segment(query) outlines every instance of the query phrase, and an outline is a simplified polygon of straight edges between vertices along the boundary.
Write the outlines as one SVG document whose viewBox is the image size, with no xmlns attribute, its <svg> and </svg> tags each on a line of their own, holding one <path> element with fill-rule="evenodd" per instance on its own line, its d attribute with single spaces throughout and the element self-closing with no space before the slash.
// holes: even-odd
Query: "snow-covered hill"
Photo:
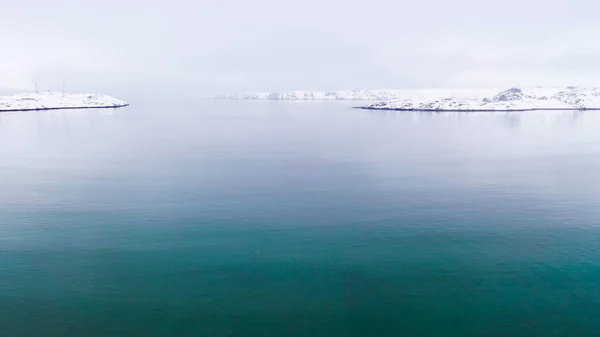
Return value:
<svg viewBox="0 0 600 337">
<path fill-rule="evenodd" d="M 110 108 L 123 107 L 128 105 L 128 103 L 106 95 L 94 94 L 81 94 L 63 93 L 42 92 L 38 93 L 28 93 L 16 94 L 8 96 L 0 96 L 0 112 L 15 111 L 41 110 L 62 109 L 104 108 Z"/>
<path fill-rule="evenodd" d="M 399 99 L 373 104 L 362 107 L 366 109 L 387 110 L 432 111 L 517 111 L 540 110 L 579 110 L 600 109 L 600 87 L 588 86 L 570 86 L 568 87 L 554 87 L 512 88 L 494 93 L 478 90 L 462 90 L 455 92 L 430 91 L 425 95 L 417 95 L 413 92 L 407 91 L 405 96 Z"/>
</svg>

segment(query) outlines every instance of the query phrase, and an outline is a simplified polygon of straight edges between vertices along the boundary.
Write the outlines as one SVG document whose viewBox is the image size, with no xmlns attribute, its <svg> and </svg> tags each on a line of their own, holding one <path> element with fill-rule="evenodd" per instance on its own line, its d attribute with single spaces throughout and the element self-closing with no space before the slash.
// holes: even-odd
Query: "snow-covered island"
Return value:
<svg viewBox="0 0 600 337">
<path fill-rule="evenodd" d="M 128 103 L 107 95 L 95 94 L 56 93 L 54 92 L 38 92 L 34 93 L 24 93 L 5 96 L 0 96 L 0 112 L 19 111 L 44 110 L 71 109 L 102 108 L 115 108 L 128 106 Z"/>
<path fill-rule="evenodd" d="M 450 90 L 407 90 L 402 98 L 367 105 L 357 108 L 377 110 L 422 111 L 519 111 L 546 110 L 600 110 L 600 87 L 590 86 L 569 86 L 567 87 L 539 87 L 521 88 L 515 87 L 500 91 L 472 89 L 474 90 L 463 89 L 454 91 Z"/>
</svg>

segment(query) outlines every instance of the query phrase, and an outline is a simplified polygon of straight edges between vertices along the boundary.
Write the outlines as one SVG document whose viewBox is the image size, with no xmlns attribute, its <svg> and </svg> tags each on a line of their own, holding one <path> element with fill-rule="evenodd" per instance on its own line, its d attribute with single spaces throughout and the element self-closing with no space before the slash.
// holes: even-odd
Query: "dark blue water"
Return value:
<svg viewBox="0 0 600 337">
<path fill-rule="evenodd" d="M 196 101 L 175 104 L 139 101 L 122 110 L 0 114 L 0 335 L 5 336 L 404 336 L 600 336 L 600 114 L 560 112 L 431 115 L 353 110 L 344 102 L 280 102 Z"/>
</svg>

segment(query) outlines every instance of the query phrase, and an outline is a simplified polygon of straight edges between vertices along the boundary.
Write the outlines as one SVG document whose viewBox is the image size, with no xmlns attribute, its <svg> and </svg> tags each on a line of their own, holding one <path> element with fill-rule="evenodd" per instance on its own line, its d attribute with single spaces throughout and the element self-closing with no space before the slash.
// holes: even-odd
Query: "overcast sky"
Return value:
<svg viewBox="0 0 600 337">
<path fill-rule="evenodd" d="M 600 2 L 594 0 L 478 1 L 471 0 L 437 1 L 427 0 L 403 1 L 308 0 L 304 1 L 246 0 L 155 1 L 149 0 L 2 0 L 0 15 L 0 91 L 32 90 L 36 81 L 39 87 L 60 90 L 64 78 L 69 91 L 96 91 L 108 94 L 134 92 L 210 95 L 221 92 L 274 91 L 302 89 L 325 90 L 365 88 L 463 87 L 516 85 L 600 83 L 600 44 L 596 43 L 600 30 Z"/>
</svg>

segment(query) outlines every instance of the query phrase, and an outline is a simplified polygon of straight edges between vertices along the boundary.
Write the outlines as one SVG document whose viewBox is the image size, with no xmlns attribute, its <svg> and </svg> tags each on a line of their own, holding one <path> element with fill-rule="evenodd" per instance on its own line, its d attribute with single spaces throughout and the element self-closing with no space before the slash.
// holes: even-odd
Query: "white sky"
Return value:
<svg viewBox="0 0 600 337">
<path fill-rule="evenodd" d="M 600 31 L 600 2 L 592 0 L 479 1 L 467 0 L 442 1 L 340 0 L 307 0 L 303 1 L 245 0 L 156 1 L 148 0 L 1 0 L 0 21 L 0 91 L 32 90 L 36 81 L 40 88 L 60 90 L 64 77 L 69 91 L 96 91 L 111 94 L 127 92 L 208 95 L 223 92 L 292 90 L 297 89 L 328 90 L 362 88 L 456 87 L 600 83 L 600 45 L 596 41 Z"/>
</svg>

